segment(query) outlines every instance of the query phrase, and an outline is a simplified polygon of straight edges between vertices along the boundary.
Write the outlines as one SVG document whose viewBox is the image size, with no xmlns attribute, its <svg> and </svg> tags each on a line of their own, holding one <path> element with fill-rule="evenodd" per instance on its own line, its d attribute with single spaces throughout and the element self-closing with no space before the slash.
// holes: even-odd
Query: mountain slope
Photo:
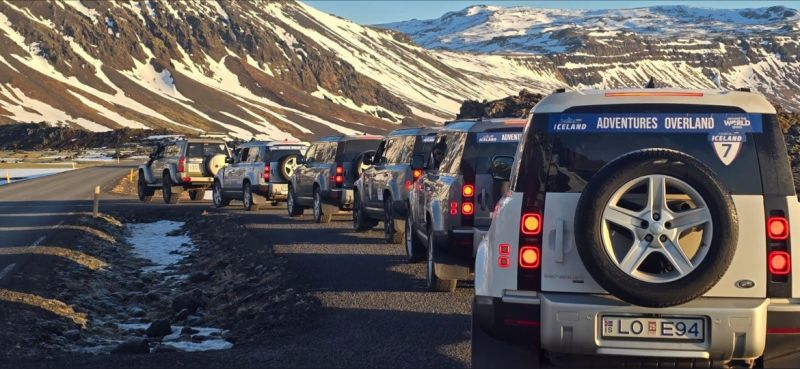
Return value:
<svg viewBox="0 0 800 369">
<path fill-rule="evenodd" d="M 548 90 L 563 85 L 549 68 L 539 68 L 534 60 L 433 52 L 414 45 L 397 32 L 368 28 L 318 11 L 301 3 L 278 1 L 170 1 L 140 0 L 111 2 L 47 1 L 0 3 L 0 123 L 32 121 L 74 126 L 96 131 L 122 127 L 141 128 L 164 128 L 181 132 L 220 131 L 239 138 L 307 138 L 326 134 L 363 132 L 378 133 L 404 125 L 428 124 L 453 117 L 462 100 L 503 96 L 517 91 L 520 80 L 536 89 Z"/>
<path fill-rule="evenodd" d="M 577 10 L 473 6 L 457 12 L 450 12 L 437 19 L 407 21 L 381 25 L 385 28 L 403 32 L 424 47 L 443 50 L 520 56 L 527 55 L 540 57 L 540 66 L 557 71 L 556 78 L 575 88 L 603 88 L 640 86 L 652 76 L 662 85 L 695 88 L 713 88 L 712 77 L 718 74 L 723 88 L 747 87 L 760 91 L 775 101 L 793 110 L 800 108 L 796 98 L 800 83 L 800 12 L 784 7 L 731 10 L 672 6 L 611 10 Z"/>
</svg>

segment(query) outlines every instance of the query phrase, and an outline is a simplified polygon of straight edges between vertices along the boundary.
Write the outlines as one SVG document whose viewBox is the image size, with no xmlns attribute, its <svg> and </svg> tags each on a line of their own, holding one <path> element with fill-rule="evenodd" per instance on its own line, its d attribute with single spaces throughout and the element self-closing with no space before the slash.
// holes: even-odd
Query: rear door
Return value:
<svg viewBox="0 0 800 369">
<path fill-rule="evenodd" d="M 464 175 L 464 185 L 474 184 L 474 193 L 475 205 L 473 225 L 479 227 L 490 227 L 492 220 L 492 213 L 496 204 L 506 191 L 508 187 L 506 182 L 494 180 L 490 172 L 493 160 L 503 157 L 513 160 L 522 134 L 522 127 L 498 129 L 484 132 L 472 133 L 468 139 L 462 171 Z"/>
<path fill-rule="evenodd" d="M 362 188 L 364 203 L 367 207 L 374 207 L 376 199 L 375 181 L 379 172 L 383 166 L 383 156 L 389 140 L 388 137 L 380 142 L 374 155 L 373 164 L 364 169 L 361 175 L 362 181 Z"/>
</svg>

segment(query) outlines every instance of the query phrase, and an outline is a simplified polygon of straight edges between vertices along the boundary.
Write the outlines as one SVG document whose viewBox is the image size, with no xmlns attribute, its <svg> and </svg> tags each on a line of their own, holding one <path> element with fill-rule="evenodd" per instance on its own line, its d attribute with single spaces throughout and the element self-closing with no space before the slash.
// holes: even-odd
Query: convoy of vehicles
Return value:
<svg viewBox="0 0 800 369">
<path fill-rule="evenodd" d="M 314 221 L 325 224 L 339 210 L 352 210 L 353 229 L 364 232 L 383 222 L 386 243 L 404 243 L 408 261 L 427 260 L 427 288 L 436 291 L 454 291 L 458 281 L 475 274 L 472 326 L 472 367 L 538 366 L 539 362 L 570 366 L 636 365 L 662 367 L 796 365 L 800 327 L 800 285 L 792 276 L 797 223 L 800 210 L 785 146 L 774 108 L 761 96 L 747 91 L 644 89 L 571 92 L 558 91 L 538 103 L 527 119 L 482 119 L 453 121 L 440 128 L 400 128 L 384 137 L 363 135 L 328 136 L 310 144 L 262 142 L 243 143 L 230 156 L 223 142 L 211 140 L 181 140 L 157 146 L 147 164 L 139 167 L 139 199 L 147 202 L 160 187 L 166 203 L 175 203 L 180 192 L 187 189 L 194 200 L 213 183 L 214 204 L 219 207 L 239 198 L 247 210 L 257 210 L 262 196 L 268 202 L 286 201 L 289 215 L 296 218 L 312 207 Z"/>
<path fill-rule="evenodd" d="M 384 223 L 384 238 L 387 243 L 400 244 L 404 239 L 405 229 L 403 224 L 409 209 L 408 194 L 412 185 L 423 173 L 422 163 L 430 151 L 436 136 L 437 128 L 406 128 L 396 130 L 390 133 L 382 140 L 373 157 L 367 157 L 364 163 L 368 165 L 354 185 L 353 227 L 357 231 L 363 231 L 373 228 L 381 219 Z"/>
<path fill-rule="evenodd" d="M 233 155 L 226 161 L 228 165 L 217 173 L 214 179 L 212 200 L 215 206 L 220 207 L 228 205 L 232 199 L 241 200 L 245 209 L 256 211 L 265 201 L 275 205 L 280 201 L 285 201 L 288 194 L 288 183 L 296 168 L 308 144 L 282 141 L 274 142 L 253 141 L 241 145 L 235 149 Z"/>
</svg>

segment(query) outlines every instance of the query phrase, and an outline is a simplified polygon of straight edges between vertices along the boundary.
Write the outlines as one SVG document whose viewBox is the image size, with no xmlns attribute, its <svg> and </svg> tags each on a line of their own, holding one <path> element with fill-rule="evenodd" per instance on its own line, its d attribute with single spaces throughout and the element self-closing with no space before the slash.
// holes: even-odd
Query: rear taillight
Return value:
<svg viewBox="0 0 800 369">
<path fill-rule="evenodd" d="M 462 196 L 466 198 L 468 198 L 473 197 L 475 193 L 475 189 L 473 185 L 463 185 L 462 188 Z"/>
<path fill-rule="evenodd" d="M 525 235 L 539 235 L 541 232 L 541 215 L 537 213 L 525 213 L 521 218 L 521 232 Z"/>
<path fill-rule="evenodd" d="M 412 185 L 412 182 L 410 180 L 406 180 L 405 182 L 405 186 L 406 190 L 410 190 Z"/>
<path fill-rule="evenodd" d="M 182 173 L 185 172 L 185 165 L 186 159 L 184 156 L 180 156 L 177 165 L 177 171 Z"/>
<path fill-rule="evenodd" d="M 268 181 L 270 180 L 271 172 L 270 174 L 271 169 L 269 164 L 266 164 L 264 168 L 263 177 L 264 181 Z"/>
<path fill-rule="evenodd" d="M 458 202 L 454 201 L 451 201 L 450 204 L 450 209 L 449 211 L 450 215 L 457 215 L 458 213 Z"/>
<path fill-rule="evenodd" d="M 422 169 L 415 169 L 412 171 L 413 177 L 413 178 L 415 181 L 421 176 L 423 172 Z"/>
<path fill-rule="evenodd" d="M 339 165 L 338 165 L 335 170 L 335 174 L 334 180 L 335 184 L 339 186 L 343 184 L 344 180 L 344 171 L 343 166 Z"/>
<path fill-rule="evenodd" d="M 540 248 L 536 246 L 524 246 L 520 248 L 519 257 L 519 263 L 521 268 L 526 269 L 537 269 L 540 265 L 540 257 L 541 255 Z"/>
<path fill-rule="evenodd" d="M 778 216 L 774 216 L 767 219 L 767 234 L 770 239 L 776 241 L 786 240 L 789 235 L 789 227 L 787 219 L 783 217 Z"/>
<path fill-rule="evenodd" d="M 768 266 L 770 274 L 777 276 L 788 276 L 791 272 L 791 259 L 790 254 L 784 251 L 771 251 L 768 256 Z"/>
<path fill-rule="evenodd" d="M 461 207 L 461 211 L 462 215 L 466 215 L 468 216 L 473 214 L 474 212 L 474 204 L 471 202 L 464 202 Z"/>
</svg>

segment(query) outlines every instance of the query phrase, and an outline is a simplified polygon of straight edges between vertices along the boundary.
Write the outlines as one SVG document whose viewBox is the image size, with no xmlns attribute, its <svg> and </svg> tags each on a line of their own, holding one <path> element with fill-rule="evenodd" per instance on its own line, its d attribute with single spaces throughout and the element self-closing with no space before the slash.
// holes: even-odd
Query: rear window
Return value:
<svg viewBox="0 0 800 369">
<path fill-rule="evenodd" d="M 346 162 L 354 160 L 357 156 L 366 151 L 376 150 L 381 141 L 379 140 L 355 139 L 357 140 L 352 140 L 340 142 L 338 146 L 337 161 L 342 162 Z"/>
<path fill-rule="evenodd" d="M 517 150 L 517 147 L 522 135 L 522 127 L 506 128 L 470 134 L 467 145 L 467 149 L 464 155 L 464 163 L 474 168 L 476 174 L 484 174 L 488 173 L 493 159 L 498 156 L 505 156 L 514 157 Z"/>
<path fill-rule="evenodd" d="M 413 155 L 421 155 L 426 156 L 431 150 L 436 139 L 436 133 L 434 132 L 426 135 L 416 136 L 417 138 L 414 146 L 414 150 Z"/>
<path fill-rule="evenodd" d="M 267 152 L 267 157 L 270 160 L 277 160 L 284 157 L 288 155 L 297 154 L 302 156 L 302 148 L 300 147 L 294 149 L 277 149 L 279 150 L 273 149 Z"/>
<path fill-rule="evenodd" d="M 218 154 L 222 154 L 227 155 L 226 145 L 222 143 L 189 143 L 187 148 L 186 155 L 190 157 L 197 157 L 212 156 Z"/>
<path fill-rule="evenodd" d="M 581 192 L 595 173 L 607 163 L 622 155 L 639 150 L 653 148 L 673 149 L 695 157 L 710 167 L 734 194 L 762 194 L 766 185 L 762 180 L 760 162 L 770 162 L 767 172 L 789 173 L 787 157 L 784 165 L 770 157 L 778 153 L 787 156 L 775 115 L 748 114 L 736 108 L 686 105 L 615 105 L 607 106 L 574 108 L 559 114 L 536 114 L 532 119 L 533 128 L 526 135 L 516 178 L 541 178 L 546 169 L 546 187 L 549 192 Z M 787 191 L 785 179 L 772 178 L 767 186 Z M 524 182 L 514 180 L 516 188 Z"/>
</svg>

